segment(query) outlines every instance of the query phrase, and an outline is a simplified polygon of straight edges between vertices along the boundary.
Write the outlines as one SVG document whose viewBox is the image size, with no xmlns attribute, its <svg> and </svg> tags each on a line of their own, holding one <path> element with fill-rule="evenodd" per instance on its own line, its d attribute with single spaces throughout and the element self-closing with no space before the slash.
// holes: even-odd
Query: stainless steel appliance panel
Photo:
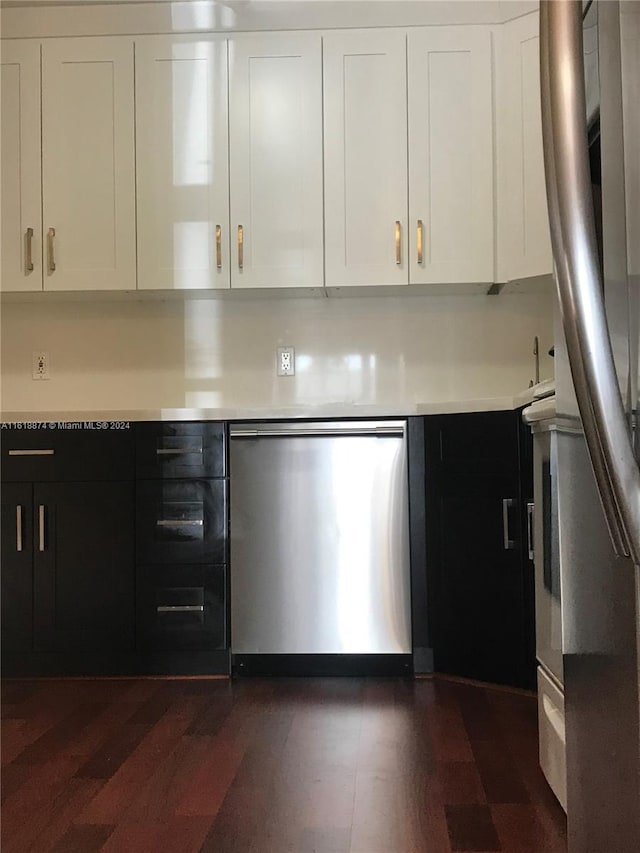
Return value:
<svg viewBox="0 0 640 853">
<path fill-rule="evenodd" d="M 554 427 L 543 422 L 534 430 L 534 493 L 535 497 L 534 534 L 535 598 L 536 628 L 536 656 L 538 661 L 555 679 L 560 686 L 563 682 L 562 647 L 562 592 L 561 587 L 557 460 L 557 433 Z"/>
<path fill-rule="evenodd" d="M 286 425 L 263 425 L 261 434 L 245 435 L 256 427 L 238 427 L 231 430 L 231 623 L 232 651 L 236 654 L 356 653 L 411 653 L 407 464 L 404 421 L 389 425 L 349 424 Z"/>
<path fill-rule="evenodd" d="M 581 4 L 564 0 L 545 0 L 541 4 L 541 71 L 547 190 L 559 300 L 562 307 L 563 333 L 555 342 L 558 415 L 570 419 L 575 429 L 558 446 L 558 477 L 561 499 L 568 513 L 560 523 L 567 774 L 568 850 L 572 853 L 631 853 L 640 849 L 640 782 L 639 644 L 640 476 L 630 437 L 631 407 L 637 403 L 639 273 L 638 232 L 640 189 L 640 131 L 638 91 L 640 64 L 640 2 L 592 2 L 582 27 Z M 587 116 L 598 136 L 588 152 Z M 598 56 L 588 57 L 585 94 L 583 49 Z M 600 197 L 602 228 L 598 227 Z M 599 129 L 592 124 L 599 114 Z M 581 420 L 576 419 L 576 398 Z"/>
</svg>

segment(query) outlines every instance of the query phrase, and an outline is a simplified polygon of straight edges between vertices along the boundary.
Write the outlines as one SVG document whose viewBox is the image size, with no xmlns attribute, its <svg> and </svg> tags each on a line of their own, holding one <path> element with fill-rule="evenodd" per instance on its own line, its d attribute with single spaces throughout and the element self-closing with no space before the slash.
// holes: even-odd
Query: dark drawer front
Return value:
<svg viewBox="0 0 640 853">
<path fill-rule="evenodd" d="M 43 429 L 3 429 L 0 436 L 2 479 L 6 482 L 64 482 L 128 480 L 134 478 L 134 456 L 135 446 L 133 428 L 120 427 L 114 423 L 112 428 L 109 424 L 104 428 L 94 428 L 80 423 Z"/>
<path fill-rule="evenodd" d="M 205 650 L 222 649 L 226 647 L 225 566 L 219 565 L 187 566 L 183 565 L 169 567 L 144 565 L 138 567 L 137 641 L 140 650 L 156 651 Z"/>
<path fill-rule="evenodd" d="M 188 563 L 226 563 L 227 539 L 227 480 L 170 480 L 160 481 L 146 480 L 137 482 L 137 562 L 159 564 Z"/>
<path fill-rule="evenodd" d="M 216 478 L 226 476 L 225 428 L 223 423 L 141 423 L 137 425 L 136 468 L 137 476 L 142 479 L 170 478 Z"/>
</svg>

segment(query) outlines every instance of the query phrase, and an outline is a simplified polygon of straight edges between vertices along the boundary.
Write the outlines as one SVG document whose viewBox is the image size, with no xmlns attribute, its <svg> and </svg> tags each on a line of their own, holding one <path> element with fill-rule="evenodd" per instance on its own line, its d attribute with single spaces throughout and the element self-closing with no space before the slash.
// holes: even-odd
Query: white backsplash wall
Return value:
<svg viewBox="0 0 640 853">
<path fill-rule="evenodd" d="M 12 303 L 2 305 L 2 381 L 0 402 L 3 412 L 28 412 L 172 408 L 176 407 L 241 408 L 308 406 L 338 403 L 387 405 L 395 410 L 406 405 L 512 395 L 525 389 L 534 375 L 533 337 L 538 334 L 541 344 L 541 379 L 553 375 L 553 360 L 546 354 L 553 341 L 551 289 L 532 293 L 502 294 L 498 296 L 357 296 L 345 298 L 271 298 L 152 301 L 84 301 Z M 296 376 L 283 378 L 276 377 L 276 348 L 280 345 L 295 346 Z M 49 352 L 51 380 L 31 380 L 32 351 Z"/>
</svg>

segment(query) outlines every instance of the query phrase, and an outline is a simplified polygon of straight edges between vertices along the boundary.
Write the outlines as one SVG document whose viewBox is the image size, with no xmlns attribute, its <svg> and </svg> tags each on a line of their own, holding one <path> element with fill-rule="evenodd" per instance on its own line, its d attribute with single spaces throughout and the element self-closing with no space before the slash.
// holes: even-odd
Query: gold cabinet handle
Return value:
<svg viewBox="0 0 640 853">
<path fill-rule="evenodd" d="M 216 266 L 219 271 L 222 267 L 221 240 L 221 225 L 216 225 L 215 233 L 216 247 Z"/>
<path fill-rule="evenodd" d="M 244 243 L 243 226 L 239 224 L 237 231 L 238 255 L 238 266 L 241 271 L 243 269 L 244 257 Z"/>
<path fill-rule="evenodd" d="M 424 231 L 424 227 L 422 219 L 417 219 L 417 263 L 421 265 L 424 260 L 424 250 L 423 245 Z"/>
<path fill-rule="evenodd" d="M 47 235 L 47 245 L 48 267 L 49 272 L 51 273 L 55 272 L 56 268 L 55 260 L 54 249 L 55 228 L 49 227 Z"/>
<path fill-rule="evenodd" d="M 25 271 L 30 272 L 34 270 L 34 265 L 32 255 L 32 242 L 34 233 L 34 229 L 30 227 L 26 228 L 25 241 Z"/>
<path fill-rule="evenodd" d="M 401 265 L 402 261 L 401 250 L 401 222 L 397 219 L 395 222 L 395 259 L 396 265 Z"/>
</svg>

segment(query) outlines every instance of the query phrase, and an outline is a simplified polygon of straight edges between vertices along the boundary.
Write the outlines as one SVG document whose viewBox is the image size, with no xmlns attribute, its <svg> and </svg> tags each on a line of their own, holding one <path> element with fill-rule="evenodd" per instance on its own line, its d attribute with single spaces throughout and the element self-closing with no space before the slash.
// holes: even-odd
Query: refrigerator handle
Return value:
<svg viewBox="0 0 640 853">
<path fill-rule="evenodd" d="M 582 35 L 582 4 L 576 0 L 540 0 L 540 43 L 542 126 L 547 196 L 555 274 L 570 364 L 586 440 L 609 530 L 616 553 L 632 557 L 640 565 L 640 472 L 634 454 L 626 416 L 619 388 L 607 326 L 597 248 L 588 157 Z"/>
</svg>

